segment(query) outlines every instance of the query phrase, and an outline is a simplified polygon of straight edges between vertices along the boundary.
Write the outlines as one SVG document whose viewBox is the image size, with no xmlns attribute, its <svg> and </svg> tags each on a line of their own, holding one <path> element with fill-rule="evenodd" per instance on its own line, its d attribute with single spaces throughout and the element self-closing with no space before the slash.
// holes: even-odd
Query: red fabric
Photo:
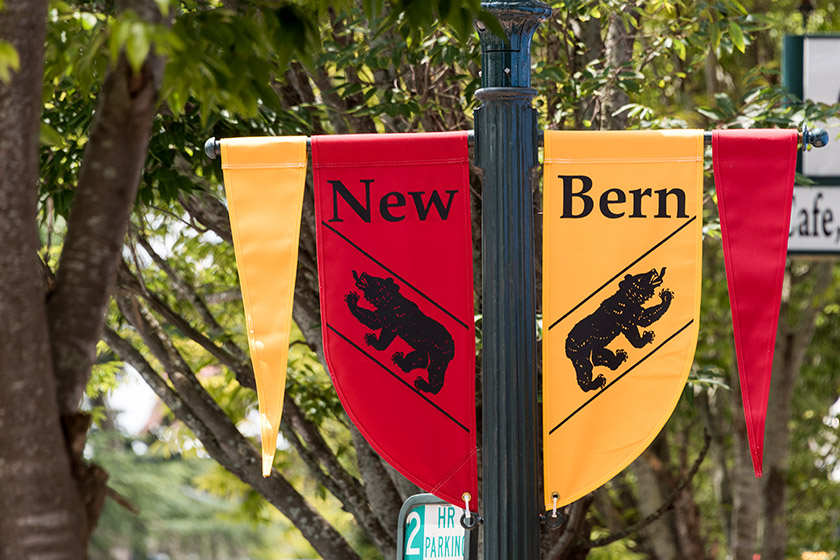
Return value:
<svg viewBox="0 0 840 560">
<path fill-rule="evenodd" d="M 477 479 L 475 415 L 475 354 L 473 264 L 470 211 L 467 133 L 343 135 L 312 137 L 322 324 L 326 362 L 341 402 L 357 428 L 384 459 L 418 486 L 455 505 L 463 506 L 462 493 L 471 493 L 471 510 L 477 505 Z"/>
<path fill-rule="evenodd" d="M 764 431 L 775 341 L 787 249 L 797 148 L 797 132 L 792 130 L 768 130 L 725 130 L 713 132 L 713 161 L 738 366 L 750 449 L 756 476 L 762 476 Z"/>
</svg>

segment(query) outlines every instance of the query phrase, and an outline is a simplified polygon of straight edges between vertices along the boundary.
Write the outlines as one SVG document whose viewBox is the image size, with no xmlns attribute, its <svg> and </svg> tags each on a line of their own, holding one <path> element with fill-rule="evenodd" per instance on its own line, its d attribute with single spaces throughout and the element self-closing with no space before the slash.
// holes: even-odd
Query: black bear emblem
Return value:
<svg viewBox="0 0 840 560">
<path fill-rule="evenodd" d="M 407 373 L 414 369 L 427 369 L 428 381 L 419 375 L 414 382 L 415 389 L 436 395 L 443 387 L 446 368 L 455 355 L 454 341 L 450 334 L 441 324 L 424 314 L 416 304 L 400 294 L 399 287 L 392 278 L 378 278 L 363 272 L 360 276 L 353 270 L 356 287 L 360 289 L 364 297 L 375 309 L 367 309 L 358 305 L 360 297 L 356 292 L 346 293 L 345 300 L 352 315 L 364 325 L 374 330 L 381 329 L 378 338 L 375 333 L 367 333 L 364 338 L 366 345 L 383 352 L 398 336 L 414 349 L 406 355 L 402 352 L 395 352 L 392 356 L 393 363 Z"/>
<path fill-rule="evenodd" d="M 658 293 L 662 303 L 645 309 L 642 304 L 651 298 L 662 283 L 666 268 L 662 267 L 661 273 L 654 270 L 636 275 L 626 275 L 619 285 L 618 291 L 601 303 L 597 310 L 577 323 L 571 330 L 566 340 L 566 355 L 574 365 L 578 384 L 583 391 L 602 389 L 606 384 L 606 378 L 600 374 L 593 380 L 593 366 L 604 366 L 615 371 L 627 358 L 627 353 L 620 348 L 614 352 L 605 347 L 621 333 L 636 348 L 641 348 L 653 341 L 655 332 L 647 330 L 640 333 L 639 327 L 646 327 L 659 320 L 668 309 L 673 298 L 673 293 L 665 288 Z"/>
</svg>

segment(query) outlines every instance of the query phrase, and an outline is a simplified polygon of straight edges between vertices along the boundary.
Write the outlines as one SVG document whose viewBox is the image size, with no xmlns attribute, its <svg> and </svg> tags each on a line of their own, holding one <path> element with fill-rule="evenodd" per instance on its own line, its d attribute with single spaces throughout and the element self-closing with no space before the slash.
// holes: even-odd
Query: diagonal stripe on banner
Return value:
<svg viewBox="0 0 840 560">
<path fill-rule="evenodd" d="M 469 326 L 463 321 L 459 319 L 452 313 L 413 285 L 383 263 L 371 255 L 354 242 L 324 221 L 321 224 L 340 237 L 359 252 L 394 276 L 421 296 L 439 309 L 465 328 L 469 329 Z"/>
<path fill-rule="evenodd" d="M 605 283 L 584 299 L 562 316 L 551 324 L 548 328 L 550 330 L 570 315 L 590 299 L 620 276 L 670 239 L 695 220 L 697 216 L 694 216 L 680 226 L 673 232 L 644 253 L 611 278 Z"/>
<path fill-rule="evenodd" d="M 673 339 L 693 323 L 695 319 L 692 319 L 646 355 L 611 382 L 605 386 L 602 390 L 595 394 L 577 409 L 549 431 L 549 435 L 553 433 L 564 424 L 584 408 L 604 393 L 608 389 L 628 374 L 635 368 Z"/>
<path fill-rule="evenodd" d="M 332 326 L 327 324 L 328 328 L 371 360 L 393 377 L 408 388 L 418 396 L 443 414 L 453 422 L 468 433 L 471 431 L 468 428 L 456 419 L 450 414 L 423 394 L 397 374 L 392 371 L 378 360 L 370 354 Z"/>
</svg>

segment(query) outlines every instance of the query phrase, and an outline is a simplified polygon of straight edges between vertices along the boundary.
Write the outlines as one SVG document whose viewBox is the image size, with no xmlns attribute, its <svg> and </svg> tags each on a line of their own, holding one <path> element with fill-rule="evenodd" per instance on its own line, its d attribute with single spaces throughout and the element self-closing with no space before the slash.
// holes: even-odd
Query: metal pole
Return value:
<svg viewBox="0 0 840 560">
<path fill-rule="evenodd" d="M 475 145 L 477 165 L 483 169 L 482 211 L 483 259 L 483 435 L 482 439 L 484 560 L 536 560 L 539 556 L 540 514 L 542 510 L 538 488 L 538 460 L 537 437 L 540 426 L 537 410 L 535 291 L 534 276 L 533 171 L 538 165 L 536 117 L 531 101 L 536 92 L 530 88 L 530 43 L 535 28 L 552 13 L 548 5 L 535 0 L 483 2 L 482 6 L 495 14 L 507 33 L 507 42 L 477 23 L 482 49 L 482 88 L 475 93 L 482 104 L 475 112 Z"/>
</svg>

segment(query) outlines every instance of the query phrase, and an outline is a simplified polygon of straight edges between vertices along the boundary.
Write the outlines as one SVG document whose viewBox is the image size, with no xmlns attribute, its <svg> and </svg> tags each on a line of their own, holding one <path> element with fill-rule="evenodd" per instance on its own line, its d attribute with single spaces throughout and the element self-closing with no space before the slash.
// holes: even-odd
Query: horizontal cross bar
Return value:
<svg viewBox="0 0 840 560">
<path fill-rule="evenodd" d="M 810 130 L 806 126 L 799 136 L 800 143 L 804 145 L 810 145 L 816 148 L 820 148 L 826 146 L 829 142 L 829 135 L 826 130 L 819 128 Z M 215 159 L 221 153 L 220 142 L 215 137 L 211 137 L 205 142 L 204 147 L 205 154 L 211 159 Z M 708 131 L 704 133 L 704 144 L 708 146 L 712 144 L 712 132 Z M 468 142 L 472 145 L 474 138 L 474 133 L 471 129 L 468 133 Z M 307 147 L 309 147 L 311 139 L 307 136 Z M 539 144 L 542 145 L 542 135 L 540 133 Z"/>
</svg>

